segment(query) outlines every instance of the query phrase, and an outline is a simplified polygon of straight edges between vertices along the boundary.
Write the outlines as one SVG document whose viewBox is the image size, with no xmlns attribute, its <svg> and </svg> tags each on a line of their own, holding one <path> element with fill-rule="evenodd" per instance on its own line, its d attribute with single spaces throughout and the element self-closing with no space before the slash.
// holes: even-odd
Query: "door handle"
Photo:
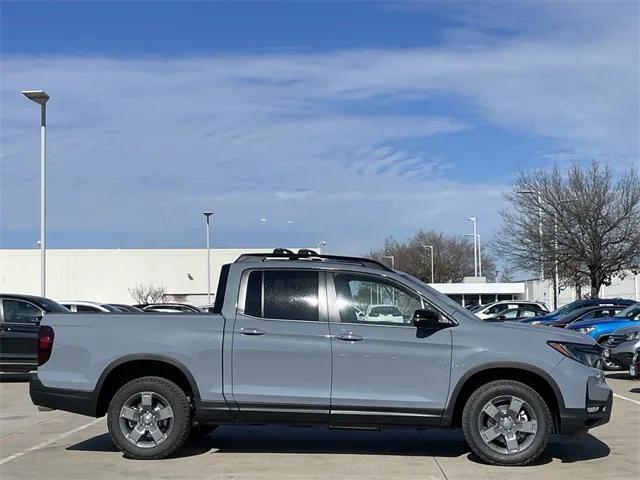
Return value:
<svg viewBox="0 0 640 480">
<path fill-rule="evenodd" d="M 336 335 L 335 339 L 336 338 L 340 340 L 347 341 L 360 341 L 365 339 L 361 336 L 356 334 L 350 333 L 346 333 L 344 334 Z"/>
<path fill-rule="evenodd" d="M 251 328 L 241 328 L 239 331 L 240 334 L 245 335 L 261 335 L 265 334 L 265 332 L 259 329 Z"/>
</svg>

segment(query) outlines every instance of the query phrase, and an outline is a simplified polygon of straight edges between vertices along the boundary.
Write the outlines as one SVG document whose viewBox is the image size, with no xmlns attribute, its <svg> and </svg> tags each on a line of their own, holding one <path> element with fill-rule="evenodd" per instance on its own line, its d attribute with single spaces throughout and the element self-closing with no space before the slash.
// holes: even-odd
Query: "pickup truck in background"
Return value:
<svg viewBox="0 0 640 480">
<path fill-rule="evenodd" d="M 48 314 L 42 319 L 38 342 L 38 372 L 30 380 L 30 396 L 36 405 L 98 417 L 107 414 L 108 429 L 116 445 L 130 458 L 153 459 L 168 457 L 180 449 L 194 427 L 205 429 L 224 424 L 275 424 L 351 428 L 434 427 L 461 428 L 472 450 L 487 463 L 522 466 L 542 454 L 551 433 L 578 434 L 609 421 L 613 396 L 599 367 L 601 349 L 590 337 L 561 329 L 541 328 L 509 322 L 485 322 L 422 282 L 371 259 L 322 255 L 307 250 L 296 253 L 279 250 L 271 254 L 246 254 L 222 268 L 213 314 Z M 395 306 L 402 316 L 371 318 L 357 313 L 369 311 L 371 305 Z"/>
</svg>

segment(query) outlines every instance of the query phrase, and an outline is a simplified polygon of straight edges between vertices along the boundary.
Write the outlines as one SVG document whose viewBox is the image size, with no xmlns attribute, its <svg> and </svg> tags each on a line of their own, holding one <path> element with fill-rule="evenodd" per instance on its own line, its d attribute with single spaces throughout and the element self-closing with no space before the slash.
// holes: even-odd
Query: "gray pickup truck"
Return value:
<svg viewBox="0 0 640 480">
<path fill-rule="evenodd" d="M 41 323 L 38 344 L 38 371 L 30 381 L 30 395 L 35 405 L 98 417 L 106 414 L 109 431 L 116 445 L 130 458 L 153 459 L 167 457 L 179 450 L 192 431 L 203 431 L 224 424 L 276 424 L 346 428 L 438 427 L 461 428 L 472 450 L 489 464 L 520 465 L 531 462 L 544 451 L 550 433 L 579 434 L 610 420 L 613 396 L 599 367 L 601 349 L 590 337 L 561 329 L 536 327 L 504 322 L 484 322 L 421 281 L 369 259 L 277 251 L 273 254 L 246 254 L 222 268 L 213 314 L 113 313 L 107 315 L 47 314 Z M 370 305 L 395 307 L 370 309 Z"/>
</svg>

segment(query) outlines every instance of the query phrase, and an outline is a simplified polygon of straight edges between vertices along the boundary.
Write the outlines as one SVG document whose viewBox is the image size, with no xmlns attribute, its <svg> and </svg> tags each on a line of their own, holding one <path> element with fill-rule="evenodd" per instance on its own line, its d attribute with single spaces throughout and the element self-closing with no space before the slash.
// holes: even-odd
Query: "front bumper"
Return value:
<svg viewBox="0 0 640 480">
<path fill-rule="evenodd" d="M 634 354 L 630 352 L 619 352 L 611 351 L 610 354 L 609 359 L 624 370 L 628 370 L 631 365 L 632 359 Z"/>
<path fill-rule="evenodd" d="M 34 405 L 48 409 L 56 409 L 91 416 L 96 416 L 97 406 L 97 395 L 92 391 L 85 391 L 47 387 L 40 381 L 36 373 L 30 375 L 29 390 L 30 397 Z"/>
<path fill-rule="evenodd" d="M 613 401 L 613 392 L 606 384 L 602 378 L 591 376 L 588 380 L 586 390 L 586 394 L 585 408 L 565 408 L 561 409 L 560 413 L 558 433 L 573 435 L 578 435 L 586 433 L 590 429 L 608 423 L 610 419 Z"/>
</svg>

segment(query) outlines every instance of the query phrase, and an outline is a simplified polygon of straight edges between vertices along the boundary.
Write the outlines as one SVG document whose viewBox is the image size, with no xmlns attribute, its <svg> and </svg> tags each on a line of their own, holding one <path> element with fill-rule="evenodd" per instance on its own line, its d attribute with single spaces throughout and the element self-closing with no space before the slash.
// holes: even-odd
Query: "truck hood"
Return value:
<svg viewBox="0 0 640 480">
<path fill-rule="evenodd" d="M 541 325 L 532 325 L 524 323 L 504 321 L 506 322 L 495 323 L 491 323 L 498 328 L 504 328 L 521 331 L 523 335 L 535 335 L 539 337 L 543 337 L 547 340 L 560 341 L 575 343 L 594 344 L 595 342 L 592 338 L 579 332 Z"/>
</svg>

